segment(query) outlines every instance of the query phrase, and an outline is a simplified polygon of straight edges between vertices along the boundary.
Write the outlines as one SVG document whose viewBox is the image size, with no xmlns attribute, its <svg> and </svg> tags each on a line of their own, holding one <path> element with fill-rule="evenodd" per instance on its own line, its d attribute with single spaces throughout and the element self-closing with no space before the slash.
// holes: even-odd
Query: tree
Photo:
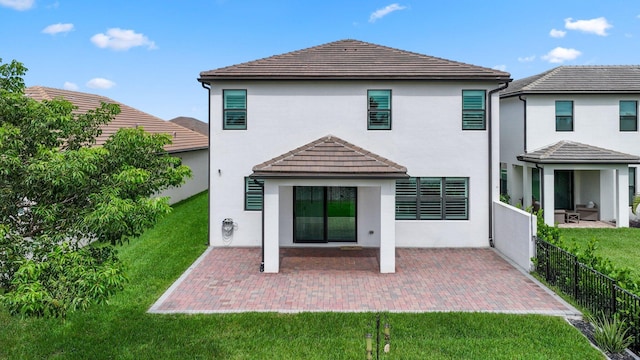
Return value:
<svg viewBox="0 0 640 360">
<path fill-rule="evenodd" d="M 166 198 L 152 196 L 169 187 L 181 185 L 191 173 L 179 158 L 170 156 L 163 148 L 172 141 L 168 134 L 150 134 L 139 128 L 120 129 L 101 146 L 96 146 L 96 137 L 101 134 L 101 126 L 111 121 L 120 111 L 118 105 L 102 103 L 99 108 L 80 114 L 71 103 L 63 99 L 38 102 L 24 95 L 23 77 L 27 69 L 16 60 L 4 65 L 0 58 L 0 293 L 9 292 L 5 297 L 17 292 L 16 274 L 21 275 L 19 268 L 43 264 L 61 254 L 71 257 L 80 255 L 101 258 L 96 262 L 82 260 L 75 263 L 113 266 L 118 267 L 117 258 L 108 250 L 109 256 L 104 256 L 104 251 L 81 251 L 82 246 L 90 243 L 116 245 L 135 237 L 154 224 L 171 209 Z M 19 282 L 25 283 L 23 275 Z"/>
</svg>

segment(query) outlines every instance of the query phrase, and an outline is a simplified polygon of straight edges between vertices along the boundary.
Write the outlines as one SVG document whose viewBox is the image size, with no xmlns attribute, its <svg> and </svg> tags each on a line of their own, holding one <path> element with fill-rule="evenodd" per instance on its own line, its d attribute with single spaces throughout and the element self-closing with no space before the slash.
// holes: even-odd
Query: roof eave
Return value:
<svg viewBox="0 0 640 360">
<path fill-rule="evenodd" d="M 375 179 L 384 180 L 409 178 L 409 175 L 405 173 L 306 173 L 286 172 L 288 173 L 280 172 L 266 172 L 254 171 L 250 176 L 251 178 L 270 179 L 349 179 Z"/>
<path fill-rule="evenodd" d="M 223 80 L 283 80 L 287 81 L 294 80 L 405 80 L 409 81 L 416 80 L 455 81 L 485 81 L 510 82 L 514 80 L 507 76 L 497 76 L 493 75 L 481 76 L 435 76 L 413 75 L 368 75 L 356 76 L 352 75 L 338 76 L 327 76 L 321 75 L 317 76 L 307 75 L 296 76 L 292 75 L 220 75 L 210 76 L 202 76 L 197 79 L 200 82 L 206 83 Z"/>
<path fill-rule="evenodd" d="M 640 159 L 633 159 L 624 160 L 618 159 L 613 160 L 600 159 L 596 160 L 582 159 L 584 160 L 568 159 L 564 160 L 558 159 L 541 159 L 518 156 L 516 158 L 520 161 L 538 164 L 588 164 L 596 165 L 625 164 L 640 164 Z"/>
<path fill-rule="evenodd" d="M 631 90 L 562 90 L 546 91 L 524 90 L 503 94 L 500 95 L 501 98 L 507 98 L 522 95 L 560 95 L 558 94 L 566 95 L 577 94 L 575 95 L 586 94 L 640 94 L 640 89 L 633 89 Z"/>
</svg>

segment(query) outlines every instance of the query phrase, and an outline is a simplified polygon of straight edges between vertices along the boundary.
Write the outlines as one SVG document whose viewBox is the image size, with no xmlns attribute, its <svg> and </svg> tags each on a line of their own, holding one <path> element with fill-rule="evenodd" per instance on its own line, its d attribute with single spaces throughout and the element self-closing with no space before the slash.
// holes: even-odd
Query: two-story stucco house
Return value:
<svg viewBox="0 0 640 360">
<path fill-rule="evenodd" d="M 499 196 L 498 170 L 499 92 L 512 79 L 505 72 L 353 40 L 343 40 L 249 62 L 202 72 L 199 80 L 209 92 L 211 152 L 210 161 L 210 246 L 263 246 L 263 271 L 279 272 L 279 248 L 284 247 L 353 246 L 380 248 L 380 272 L 395 272 L 395 247 L 487 247 L 491 239 L 491 202 Z"/>
<path fill-rule="evenodd" d="M 640 134 L 638 130 L 638 102 L 640 98 L 640 65 L 628 66 L 561 66 L 540 74 L 515 81 L 501 93 L 500 108 L 500 155 L 503 181 L 502 192 L 509 195 L 512 204 L 521 204 L 526 207 L 539 204 L 543 209 L 546 224 L 552 225 L 556 222 L 588 220 L 614 221 L 618 227 L 629 227 L 630 200 L 637 189 L 637 165 L 640 161 Z M 574 218 L 566 218 L 570 213 Z"/>
</svg>

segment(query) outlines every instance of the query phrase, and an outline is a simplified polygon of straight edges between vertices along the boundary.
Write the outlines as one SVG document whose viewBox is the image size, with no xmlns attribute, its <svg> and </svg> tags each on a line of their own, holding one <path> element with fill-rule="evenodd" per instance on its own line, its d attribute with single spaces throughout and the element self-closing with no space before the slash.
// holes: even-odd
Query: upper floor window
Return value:
<svg viewBox="0 0 640 360">
<path fill-rule="evenodd" d="M 555 104 L 556 126 L 556 131 L 573 131 L 573 101 L 556 101 Z"/>
<path fill-rule="evenodd" d="M 620 126 L 620 131 L 638 131 L 637 117 L 637 113 L 638 105 L 637 101 L 620 101 L 619 110 Z"/>
<path fill-rule="evenodd" d="M 228 130 L 247 130 L 247 90 L 223 90 L 223 129 Z"/>
<path fill-rule="evenodd" d="M 367 126 L 368 130 L 391 130 L 391 90 L 368 90 L 367 94 L 368 98 L 368 122 Z"/>
<path fill-rule="evenodd" d="M 469 178 L 465 177 L 414 177 L 396 181 L 396 220 L 468 220 Z"/>
<path fill-rule="evenodd" d="M 486 115 L 486 90 L 462 90 L 462 130 L 486 130 L 486 121 L 485 123 Z"/>
</svg>

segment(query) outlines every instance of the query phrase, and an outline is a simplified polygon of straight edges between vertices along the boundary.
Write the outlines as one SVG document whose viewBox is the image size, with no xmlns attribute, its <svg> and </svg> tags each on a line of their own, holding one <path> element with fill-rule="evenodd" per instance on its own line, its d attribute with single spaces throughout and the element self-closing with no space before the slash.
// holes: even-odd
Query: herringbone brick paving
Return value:
<svg viewBox="0 0 640 360">
<path fill-rule="evenodd" d="M 281 249 L 280 274 L 259 273 L 260 248 L 210 248 L 152 307 L 149 311 L 164 313 L 198 313 L 268 311 L 283 312 L 328 311 L 346 312 L 367 311 L 415 312 L 444 311 L 498 312 L 515 313 L 538 313 L 558 315 L 575 315 L 577 311 L 552 294 L 529 276 L 519 271 L 491 249 L 396 249 L 396 274 L 380 274 L 376 249 L 350 250 L 328 249 Z"/>
</svg>

